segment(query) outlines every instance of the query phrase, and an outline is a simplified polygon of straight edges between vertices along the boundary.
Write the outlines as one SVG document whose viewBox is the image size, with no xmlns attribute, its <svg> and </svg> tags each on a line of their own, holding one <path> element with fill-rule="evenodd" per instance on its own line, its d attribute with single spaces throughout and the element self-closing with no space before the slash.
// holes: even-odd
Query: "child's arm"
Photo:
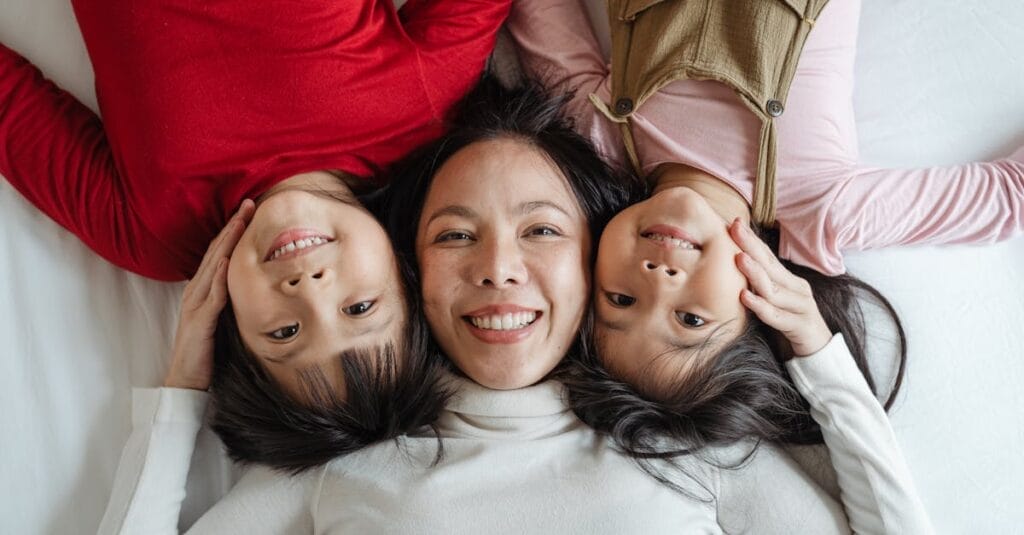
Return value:
<svg viewBox="0 0 1024 535">
<path fill-rule="evenodd" d="M 749 229 L 737 221 L 730 228 L 731 235 L 744 252 L 739 255 L 738 264 L 753 290 L 743 290 L 740 300 L 762 320 L 784 335 L 791 345 L 796 356 L 786 363 L 797 387 L 810 404 L 812 416 L 820 426 L 837 475 L 841 499 L 855 533 L 930 533 L 934 531 L 914 486 L 907 466 L 886 415 L 858 369 L 841 335 L 833 336 L 823 320 L 807 283 L 786 270 L 766 245 L 755 237 Z"/>
<path fill-rule="evenodd" d="M 0 173 L 27 199 L 56 222 L 76 235 L 88 246 L 109 261 L 125 269 L 157 279 L 181 279 L 184 275 L 171 268 L 177 263 L 167 260 L 165 249 L 141 226 L 129 201 L 125 184 L 119 175 L 100 120 L 92 111 L 49 81 L 29 62 L 7 47 L 0 45 Z"/>
<path fill-rule="evenodd" d="M 624 166 L 627 160 L 618 125 L 606 119 L 596 105 L 607 106 L 611 99 L 608 67 L 583 4 L 581 0 L 515 0 L 508 24 L 509 31 L 517 45 L 520 62 L 526 74 L 551 89 L 552 94 L 573 92 L 572 99 L 565 106 L 566 114 L 574 120 L 576 130 L 591 141 L 606 160 Z"/>
<path fill-rule="evenodd" d="M 431 93 L 432 100 L 441 115 L 479 81 L 496 41 L 497 34 L 509 13 L 511 0 L 409 0 L 399 11 L 404 31 L 417 46 L 423 82 Z"/>
<path fill-rule="evenodd" d="M 991 243 L 1009 238 L 1024 231 L 1024 147 L 1007 158 L 991 162 L 942 167 L 903 170 L 863 168 L 855 170 L 842 180 L 834 182 L 828 189 L 794 205 L 788 212 L 802 214 L 789 221 L 781 221 L 784 231 L 780 245 L 780 255 L 802 264 L 812 266 L 827 273 L 844 272 L 841 251 L 860 250 L 898 245 L 927 244 Z"/>
</svg>

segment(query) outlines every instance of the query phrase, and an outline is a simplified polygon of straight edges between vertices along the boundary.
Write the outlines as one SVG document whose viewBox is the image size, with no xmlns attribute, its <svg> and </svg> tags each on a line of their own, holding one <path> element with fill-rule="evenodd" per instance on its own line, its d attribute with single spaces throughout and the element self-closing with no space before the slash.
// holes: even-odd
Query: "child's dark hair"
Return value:
<svg viewBox="0 0 1024 535">
<path fill-rule="evenodd" d="M 679 490 L 673 479 L 654 467 L 653 460 L 670 460 L 701 451 L 706 447 L 730 445 L 744 439 L 751 439 L 794 444 L 821 444 L 823 440 L 819 425 L 812 419 L 808 403 L 800 395 L 782 362 L 788 347 L 781 335 L 749 313 L 747 325 L 740 335 L 708 358 L 699 358 L 702 364 L 688 368 L 685 380 L 669 385 L 647 381 L 631 385 L 613 377 L 600 362 L 597 340 L 592 339 L 566 382 L 572 407 L 581 419 L 596 430 L 610 436 L 625 453 L 638 461 L 643 469 L 660 481 Z M 898 366 L 884 406 L 888 410 L 902 385 L 906 362 L 906 340 L 901 321 L 891 304 L 877 289 L 851 275 L 827 276 L 814 270 L 782 260 L 785 267 L 810 284 L 817 305 L 832 333 L 841 333 L 857 365 L 872 391 L 878 394 L 866 354 L 867 335 L 862 299 L 866 298 L 875 303 L 892 321 L 895 327 L 898 350 Z"/>
<path fill-rule="evenodd" d="M 332 459 L 381 441 L 395 439 L 407 433 L 433 428 L 450 394 L 442 385 L 444 366 L 428 356 L 429 334 L 412 287 L 408 269 L 403 266 L 402 281 L 407 303 L 407 323 L 401 337 L 382 346 L 352 349 L 337 355 L 345 388 L 345 396 L 339 396 L 320 367 L 313 367 L 299 374 L 300 399 L 288 393 L 266 371 L 242 341 L 230 303 L 221 314 L 215 334 L 214 371 L 210 390 L 213 410 L 211 426 L 223 442 L 230 457 L 239 462 L 256 463 L 295 473 L 324 464 Z M 438 459 L 443 454 L 439 442 Z"/>
<path fill-rule="evenodd" d="M 421 212 L 434 177 L 444 163 L 460 150 L 476 142 L 498 139 L 515 139 L 534 146 L 548 157 L 565 177 L 588 223 L 591 240 L 591 265 L 596 252 L 598 239 L 608 221 L 620 210 L 646 193 L 646 185 L 631 175 L 621 173 L 610 166 L 598 155 L 591 142 L 575 131 L 572 120 L 565 116 L 565 106 L 572 94 L 552 94 L 536 81 L 525 80 L 513 87 L 505 87 L 494 77 L 486 75 L 465 98 L 448 120 L 449 133 L 444 138 L 421 148 L 393 168 L 390 183 L 380 201 L 384 207 L 386 229 L 393 240 L 400 262 L 414 281 L 420 280 L 415 251 L 416 234 Z M 589 336 L 591 323 L 589 308 L 576 343 L 567 354 L 572 355 L 580 350 L 581 341 Z M 550 377 L 557 377 L 570 359 L 566 358 Z M 431 352 L 444 362 L 436 345 Z"/>
</svg>

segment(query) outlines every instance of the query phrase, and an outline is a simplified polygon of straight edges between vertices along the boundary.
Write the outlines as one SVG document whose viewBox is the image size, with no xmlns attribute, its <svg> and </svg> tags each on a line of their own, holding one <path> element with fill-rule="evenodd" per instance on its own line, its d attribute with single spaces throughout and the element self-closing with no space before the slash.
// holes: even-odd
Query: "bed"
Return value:
<svg viewBox="0 0 1024 535">
<path fill-rule="evenodd" d="M 0 181 L 0 404 L 5 408 L 0 419 L 0 493 L 0 533 L 93 533 L 103 513 L 122 446 L 130 430 L 131 386 L 158 386 L 166 369 L 182 284 L 157 283 L 122 271 L 103 261 L 25 201 L 4 181 Z M 1024 525 L 1024 409 L 1024 249 L 1024 237 L 989 246 L 919 247 L 850 254 L 847 262 L 851 271 L 877 286 L 895 303 L 909 332 L 910 358 L 906 385 L 890 417 L 935 526 L 943 533 L 1010 533 Z M 855 97 L 862 161 L 883 167 L 946 164 L 1004 156 L 1024 143 L 1024 6 L 1019 0 L 992 0 L 969 2 L 914 0 L 864 0 Z M 0 3 L 0 41 L 27 56 L 49 76 L 95 109 L 91 69 L 68 0 L 5 0 Z M 231 484 L 238 470 L 225 460 L 216 437 L 204 430 L 194 459 L 181 526 L 187 526 Z M 877 342 L 884 347 L 887 334 L 882 330 Z"/>
</svg>

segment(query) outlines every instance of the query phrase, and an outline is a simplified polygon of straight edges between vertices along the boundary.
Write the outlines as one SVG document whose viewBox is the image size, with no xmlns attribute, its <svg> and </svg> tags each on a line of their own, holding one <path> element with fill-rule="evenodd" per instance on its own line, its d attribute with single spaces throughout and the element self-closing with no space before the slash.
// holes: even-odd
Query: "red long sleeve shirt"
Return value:
<svg viewBox="0 0 1024 535">
<path fill-rule="evenodd" d="M 509 7 L 509 0 L 410 0 L 397 12 L 389 0 L 282 0 L 198 2 L 185 7 L 172 0 L 76 0 L 74 7 L 93 66 L 102 121 L 72 96 L 56 87 L 19 55 L 0 44 L 0 171 L 26 198 L 112 263 L 141 275 L 164 280 L 184 279 L 194 272 L 208 244 L 243 199 L 255 197 L 282 179 L 311 170 L 338 170 L 367 178 L 415 147 L 440 135 L 444 113 L 478 80 Z"/>
</svg>

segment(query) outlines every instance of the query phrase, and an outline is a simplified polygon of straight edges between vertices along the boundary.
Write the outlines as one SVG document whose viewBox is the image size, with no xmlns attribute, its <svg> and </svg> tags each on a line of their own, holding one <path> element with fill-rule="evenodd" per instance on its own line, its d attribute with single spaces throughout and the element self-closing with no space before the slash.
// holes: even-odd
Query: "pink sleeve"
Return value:
<svg viewBox="0 0 1024 535">
<path fill-rule="evenodd" d="M 1024 147 L 1008 158 L 991 162 L 908 170 L 860 168 L 847 178 L 839 181 L 820 197 L 793 208 L 787 221 L 780 220 L 784 230 L 780 244 L 780 255 L 830 274 L 845 272 L 840 251 L 870 249 L 897 245 L 930 244 L 991 243 L 1019 234 L 1024 228 Z"/>
<path fill-rule="evenodd" d="M 523 67 L 529 75 L 556 89 L 577 90 L 577 99 L 585 100 L 608 75 L 607 67 L 590 22 L 580 0 L 516 0 L 508 24 L 510 32 L 517 45 Z"/>
<path fill-rule="evenodd" d="M 118 175 L 102 124 L 96 115 L 72 96 L 44 78 L 40 71 L 14 51 L 0 44 L 0 171 L 12 186 L 49 217 L 76 235 L 88 246 L 109 261 L 123 268 L 149 277 L 168 280 L 182 279 L 184 275 L 172 268 L 160 246 L 142 229 L 126 199 L 125 186 Z"/>
<path fill-rule="evenodd" d="M 517 45 L 520 61 L 526 74 L 542 83 L 555 92 L 574 91 L 573 99 L 567 105 L 566 113 L 574 118 L 576 130 L 582 135 L 590 139 L 605 159 L 624 166 L 626 159 L 617 126 L 606 118 L 590 100 L 591 94 L 606 105 L 611 100 L 608 67 L 583 4 L 580 0 L 515 0 L 508 24 L 510 34 Z"/>
</svg>

